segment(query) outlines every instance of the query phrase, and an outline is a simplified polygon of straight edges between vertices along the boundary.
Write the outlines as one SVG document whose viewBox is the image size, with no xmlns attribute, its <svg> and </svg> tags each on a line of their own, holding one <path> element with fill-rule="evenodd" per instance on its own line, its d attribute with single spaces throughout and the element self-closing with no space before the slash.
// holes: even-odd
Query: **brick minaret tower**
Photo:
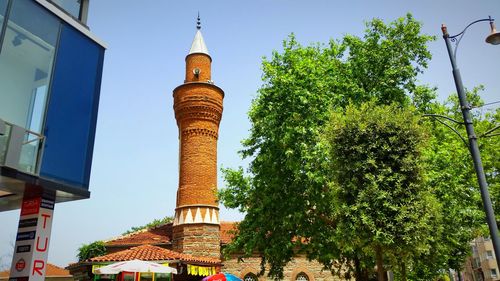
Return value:
<svg viewBox="0 0 500 281">
<path fill-rule="evenodd" d="M 173 90 L 175 116 L 179 130 L 180 149 L 179 162 L 179 183 L 173 227 L 173 249 L 179 252 L 200 256 L 220 257 L 220 241 L 219 208 L 216 199 L 217 173 L 217 143 L 219 124 L 222 116 L 224 91 L 215 85 L 211 79 L 211 59 L 200 31 L 200 20 L 198 16 L 197 30 L 189 53 L 186 58 L 185 82 Z"/>
</svg>

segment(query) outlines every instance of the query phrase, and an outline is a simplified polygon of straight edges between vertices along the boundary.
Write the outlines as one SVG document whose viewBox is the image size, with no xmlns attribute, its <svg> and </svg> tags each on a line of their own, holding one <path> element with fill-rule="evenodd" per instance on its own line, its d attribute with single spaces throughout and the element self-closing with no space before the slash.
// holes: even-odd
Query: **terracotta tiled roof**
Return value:
<svg viewBox="0 0 500 281">
<path fill-rule="evenodd" d="M 168 223 L 154 228 L 140 231 L 136 232 L 113 239 L 105 241 L 106 246 L 117 246 L 134 245 L 151 244 L 155 244 L 170 243 L 172 235 L 172 223 Z"/>
<path fill-rule="evenodd" d="M 136 247 L 110 254 L 89 259 L 87 262 L 99 262 L 122 261 L 137 259 L 148 261 L 178 260 L 186 262 L 190 262 L 208 264 L 217 264 L 221 262 L 219 259 L 204 257 L 197 257 L 187 254 L 183 254 L 156 246 L 150 245 L 142 245 Z"/>
<path fill-rule="evenodd" d="M 231 242 L 234 236 L 232 232 L 236 230 L 237 224 L 237 222 L 221 222 L 220 225 L 220 235 L 221 243 L 223 244 L 227 244 Z"/>
<path fill-rule="evenodd" d="M 49 263 L 47 264 L 46 277 L 71 277 L 71 275 L 69 271 Z M 4 271 L 0 272 L 0 278 L 5 278 L 9 277 L 10 273 L 9 269 L 8 271 Z"/>
</svg>

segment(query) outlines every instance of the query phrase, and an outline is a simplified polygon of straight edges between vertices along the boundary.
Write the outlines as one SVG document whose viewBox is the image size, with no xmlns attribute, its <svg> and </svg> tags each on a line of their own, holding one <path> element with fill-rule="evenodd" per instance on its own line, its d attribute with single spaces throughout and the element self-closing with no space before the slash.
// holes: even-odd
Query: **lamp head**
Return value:
<svg viewBox="0 0 500 281">
<path fill-rule="evenodd" d="M 493 20 L 490 17 L 490 23 L 491 31 L 490 35 L 487 36 L 485 40 L 488 43 L 493 45 L 497 45 L 500 44 L 500 32 L 496 31 L 495 25 Z"/>
</svg>

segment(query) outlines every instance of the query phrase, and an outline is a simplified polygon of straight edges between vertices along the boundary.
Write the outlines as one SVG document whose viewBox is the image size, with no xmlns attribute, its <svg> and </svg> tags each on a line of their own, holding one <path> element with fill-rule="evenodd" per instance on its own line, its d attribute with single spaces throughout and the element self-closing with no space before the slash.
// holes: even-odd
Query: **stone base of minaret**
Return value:
<svg viewBox="0 0 500 281">
<path fill-rule="evenodd" d="M 221 257 L 220 244 L 220 225 L 196 224 L 185 224 L 183 225 L 178 225 L 173 228 L 173 250 L 182 253 L 197 256 L 219 258 Z"/>
</svg>

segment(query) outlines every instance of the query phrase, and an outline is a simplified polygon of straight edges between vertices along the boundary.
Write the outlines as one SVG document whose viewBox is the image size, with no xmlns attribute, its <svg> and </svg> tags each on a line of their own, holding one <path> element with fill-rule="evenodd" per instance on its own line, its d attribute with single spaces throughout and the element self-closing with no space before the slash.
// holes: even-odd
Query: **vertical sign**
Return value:
<svg viewBox="0 0 500 281">
<path fill-rule="evenodd" d="M 40 192 L 33 193 L 27 192 L 30 187 L 26 187 L 25 195 L 22 203 L 21 212 L 11 268 L 9 281 L 44 281 L 45 275 L 47 265 L 48 249 L 53 218 L 54 198 Z"/>
</svg>

